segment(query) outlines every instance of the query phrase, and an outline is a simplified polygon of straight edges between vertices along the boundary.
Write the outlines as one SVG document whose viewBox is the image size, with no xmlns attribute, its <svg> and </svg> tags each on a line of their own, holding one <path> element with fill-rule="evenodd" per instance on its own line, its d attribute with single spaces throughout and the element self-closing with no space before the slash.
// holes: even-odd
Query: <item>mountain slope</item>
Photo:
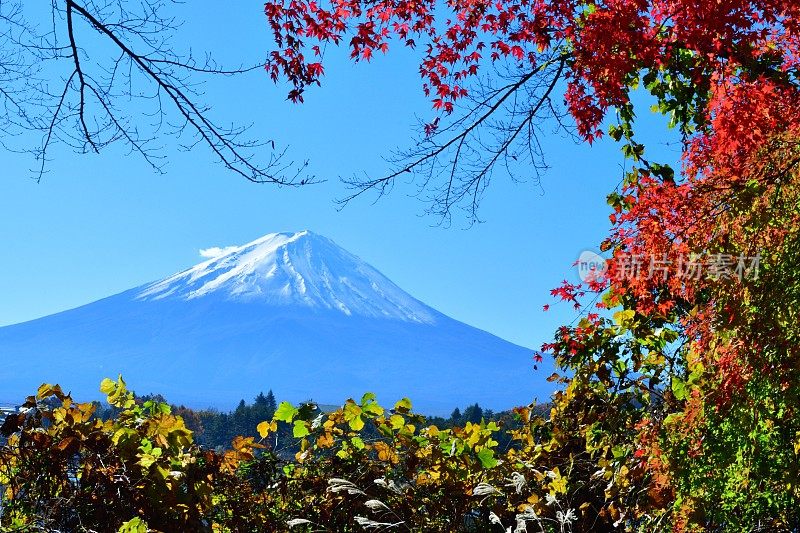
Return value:
<svg viewBox="0 0 800 533">
<path fill-rule="evenodd" d="M 408 295 L 373 268 L 324 237 L 308 232 L 289 234 L 271 234 L 243 246 L 220 250 L 210 259 L 174 276 L 74 309 L 18 325 L 0 328 L 0 399 L 15 400 L 28 394 L 43 381 L 60 382 L 81 398 L 96 398 L 99 379 L 121 373 L 138 392 L 160 392 L 173 401 L 200 407 L 210 405 L 225 408 L 271 387 L 279 398 L 297 401 L 310 398 L 326 403 L 336 403 L 369 390 L 376 392 L 386 404 L 409 395 L 417 407 L 429 413 L 446 413 L 455 406 L 475 402 L 496 409 L 526 403 L 549 392 L 540 373 L 532 371 L 531 351 L 445 316 Z"/>
<path fill-rule="evenodd" d="M 433 323 L 436 312 L 409 296 L 373 268 L 326 238 L 306 231 L 293 234 L 270 234 L 241 247 L 231 247 L 218 256 L 164 280 L 147 286 L 137 296 L 140 300 L 155 301 L 168 298 L 173 299 L 192 300 L 211 296 L 217 299 L 242 302 L 256 302 L 285 306 L 295 305 L 320 309 L 337 310 L 347 315 L 355 314 L 375 318 L 390 318 L 422 323 Z"/>
</svg>

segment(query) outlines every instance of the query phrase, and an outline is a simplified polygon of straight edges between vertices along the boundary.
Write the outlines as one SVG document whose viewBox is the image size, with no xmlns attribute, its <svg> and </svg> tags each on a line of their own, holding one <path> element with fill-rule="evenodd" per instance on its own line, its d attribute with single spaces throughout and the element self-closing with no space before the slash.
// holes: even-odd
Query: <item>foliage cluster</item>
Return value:
<svg viewBox="0 0 800 533">
<path fill-rule="evenodd" d="M 275 0 L 265 6 L 276 44 L 268 66 L 275 79 L 285 78 L 292 86 L 288 97 L 300 101 L 323 76 L 324 45 L 347 45 L 354 60 L 367 60 L 397 43 L 420 48 L 423 89 L 441 115 L 426 125 L 419 150 L 394 174 L 355 185 L 382 191 L 407 172 L 421 174 L 421 188 L 431 190 L 443 216 L 462 201 L 472 213 L 497 163 L 528 169 L 537 159 L 539 121 L 549 116 L 564 120 L 552 100 L 557 88 L 563 87 L 565 107 L 577 136 L 590 143 L 606 134 L 620 145 L 626 161 L 620 185 L 609 195 L 611 233 L 600 247 L 609 257 L 607 268 L 580 285 L 566 282 L 552 293 L 581 312 L 579 320 L 560 328 L 542 350 L 553 354 L 565 377 L 546 427 L 563 432 L 538 468 L 570 465 L 566 483 L 582 510 L 619 529 L 692 531 L 796 531 L 800 526 L 800 479 L 798 475 L 800 388 L 798 340 L 800 195 L 800 3 L 775 0 L 455 0 L 444 5 L 436 2 L 333 0 L 329 3 Z M 680 138 L 681 169 L 653 159 L 637 130 L 637 101 L 649 100 Z M 757 265 L 739 258 L 757 258 Z"/>
<path fill-rule="evenodd" d="M 2 429 L 9 441 L 0 451 L 0 482 L 4 487 L 0 525 L 1 531 L 224 531 L 237 532 L 293 530 L 302 531 L 495 531 L 502 523 L 519 531 L 556 531 L 571 530 L 584 519 L 567 492 L 566 475 L 574 466 L 564 463 L 541 471 L 537 466 L 559 438 L 530 407 L 515 410 L 515 429 L 509 429 L 510 445 L 499 447 L 500 425 L 483 420 L 442 430 L 412 411 L 411 401 L 403 399 L 387 410 L 370 393 L 329 413 L 320 413 L 314 404 L 279 404 L 272 418 L 257 425 L 258 437 L 237 437 L 225 453 L 198 448 L 182 417 L 175 415 L 167 404 L 152 400 L 138 403 L 121 379 L 104 381 L 101 387 L 117 414 L 106 420 L 93 416 L 97 405 L 76 403 L 57 386 L 43 385 L 35 396 L 29 397 L 19 414 L 8 417 Z M 287 430 L 296 456 L 287 460 L 274 453 Z"/>
</svg>

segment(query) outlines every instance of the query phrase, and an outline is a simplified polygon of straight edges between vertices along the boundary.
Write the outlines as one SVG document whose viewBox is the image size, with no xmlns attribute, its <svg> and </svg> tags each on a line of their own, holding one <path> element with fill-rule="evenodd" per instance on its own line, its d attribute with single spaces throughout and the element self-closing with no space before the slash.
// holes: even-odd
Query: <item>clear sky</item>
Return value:
<svg viewBox="0 0 800 533">
<path fill-rule="evenodd" d="M 270 232 L 309 229 L 329 237 L 348 250 L 366 260 L 415 297 L 453 317 L 523 345 L 535 348 L 550 338 L 556 326 L 574 315 L 565 305 L 544 313 L 541 305 L 550 302 L 549 291 L 563 279 L 578 280 L 572 264 L 584 249 L 595 249 L 609 228 L 606 195 L 619 182 L 623 160 L 617 146 L 605 141 L 590 148 L 560 137 L 547 138 L 544 143 L 550 169 L 539 186 L 513 183 L 497 171 L 479 212 L 486 222 L 466 229 L 465 220 L 456 218 L 451 228 L 436 227 L 434 218 L 421 216 L 425 206 L 412 196 L 416 188 L 399 184 L 391 195 L 373 203 L 374 197 L 361 198 L 340 211 L 333 201 L 346 192 L 338 178 L 360 172 L 378 174 L 390 168 L 383 160 L 393 149 L 410 146 L 415 115 L 430 117 L 430 105 L 423 96 L 414 52 L 397 50 L 368 64 L 350 64 L 345 49 L 329 55 L 323 87 L 307 90 L 305 104 L 299 106 L 285 101 L 287 86 L 275 86 L 264 72 L 257 71 L 240 78 L 219 80 L 208 85 L 208 99 L 215 107 L 214 116 L 241 122 L 254 122 L 254 134 L 288 146 L 291 159 L 310 161 L 310 171 L 326 183 L 293 190 L 249 183 L 222 169 L 202 147 L 188 154 L 170 149 L 166 175 L 154 174 L 144 162 L 120 149 L 96 155 L 57 154 L 49 173 L 38 185 L 29 178 L 33 162 L 24 156 L 0 152 L 0 325 L 12 324 L 75 307 L 173 273 L 200 261 L 198 249 L 244 243 Z M 186 3 L 180 44 L 210 51 L 222 61 L 250 63 L 262 60 L 269 48 L 269 35 L 259 3 L 232 2 L 222 10 L 204 10 Z"/>
</svg>

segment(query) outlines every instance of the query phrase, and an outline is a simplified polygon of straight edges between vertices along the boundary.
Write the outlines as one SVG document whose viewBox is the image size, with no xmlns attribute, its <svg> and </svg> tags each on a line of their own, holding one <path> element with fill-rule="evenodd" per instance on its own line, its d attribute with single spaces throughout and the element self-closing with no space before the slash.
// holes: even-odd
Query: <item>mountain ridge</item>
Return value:
<svg viewBox="0 0 800 533">
<path fill-rule="evenodd" d="M 331 405 L 371 390 L 388 403 L 407 395 L 429 414 L 448 414 L 453 407 L 477 402 L 489 408 L 502 409 L 526 403 L 551 391 L 531 369 L 533 352 L 444 315 L 404 292 L 377 270 L 324 237 L 308 232 L 267 235 L 156 282 L 148 283 L 80 307 L 0 329 L 0 397 L 12 400 L 31 393 L 40 383 L 57 381 L 83 399 L 95 399 L 100 378 L 122 374 L 136 391 L 162 393 L 171 401 L 201 407 L 231 408 L 238 400 L 271 388 L 282 399 L 298 401 L 311 397 Z"/>
<path fill-rule="evenodd" d="M 337 309 L 348 315 L 352 313 L 373 317 L 382 316 L 418 322 L 431 322 L 435 320 L 435 311 L 409 295 L 364 261 L 343 249 L 326 237 L 305 230 L 297 233 L 272 233 L 238 247 L 228 247 L 224 253 L 160 281 L 146 285 L 137 298 L 145 300 L 155 300 L 178 297 L 187 300 L 219 294 L 230 300 L 260 300 L 279 305 L 289 304 L 315 306 Z M 386 304 L 380 307 L 375 306 L 376 301 Z"/>
</svg>

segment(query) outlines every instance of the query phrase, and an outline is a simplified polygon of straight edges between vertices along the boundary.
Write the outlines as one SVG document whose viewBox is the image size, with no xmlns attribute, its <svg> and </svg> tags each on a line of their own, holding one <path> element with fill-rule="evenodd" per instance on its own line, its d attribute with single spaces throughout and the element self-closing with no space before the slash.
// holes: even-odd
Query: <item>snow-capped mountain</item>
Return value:
<svg viewBox="0 0 800 533">
<path fill-rule="evenodd" d="M 131 386 L 140 393 L 159 392 L 172 401 L 199 407 L 214 406 L 227 409 L 242 398 L 251 398 L 261 391 L 272 388 L 279 398 L 295 401 L 310 399 L 335 404 L 370 390 L 387 404 L 408 395 L 422 412 L 445 414 L 454 407 L 476 402 L 498 410 L 545 398 L 551 390 L 542 377 L 546 371 L 533 372 L 531 351 L 450 318 L 413 298 L 369 265 L 322 236 L 306 232 L 270 234 L 242 246 L 212 250 L 210 259 L 175 275 L 78 308 L 17 325 L 0 328 L 0 399 L 16 400 L 32 393 L 41 382 L 58 382 L 80 399 L 96 399 L 99 380 L 122 373 Z"/>
<path fill-rule="evenodd" d="M 232 301 L 257 302 L 281 306 L 297 306 L 339 311 L 345 314 L 376 318 L 386 318 L 431 324 L 435 321 L 435 312 L 407 294 L 373 268 L 326 238 L 308 231 L 296 233 L 273 233 L 240 247 L 225 248 L 220 255 L 168 278 L 145 287 L 137 296 L 141 300 L 154 301 L 170 298 L 188 300 L 211 297 Z"/>
</svg>

